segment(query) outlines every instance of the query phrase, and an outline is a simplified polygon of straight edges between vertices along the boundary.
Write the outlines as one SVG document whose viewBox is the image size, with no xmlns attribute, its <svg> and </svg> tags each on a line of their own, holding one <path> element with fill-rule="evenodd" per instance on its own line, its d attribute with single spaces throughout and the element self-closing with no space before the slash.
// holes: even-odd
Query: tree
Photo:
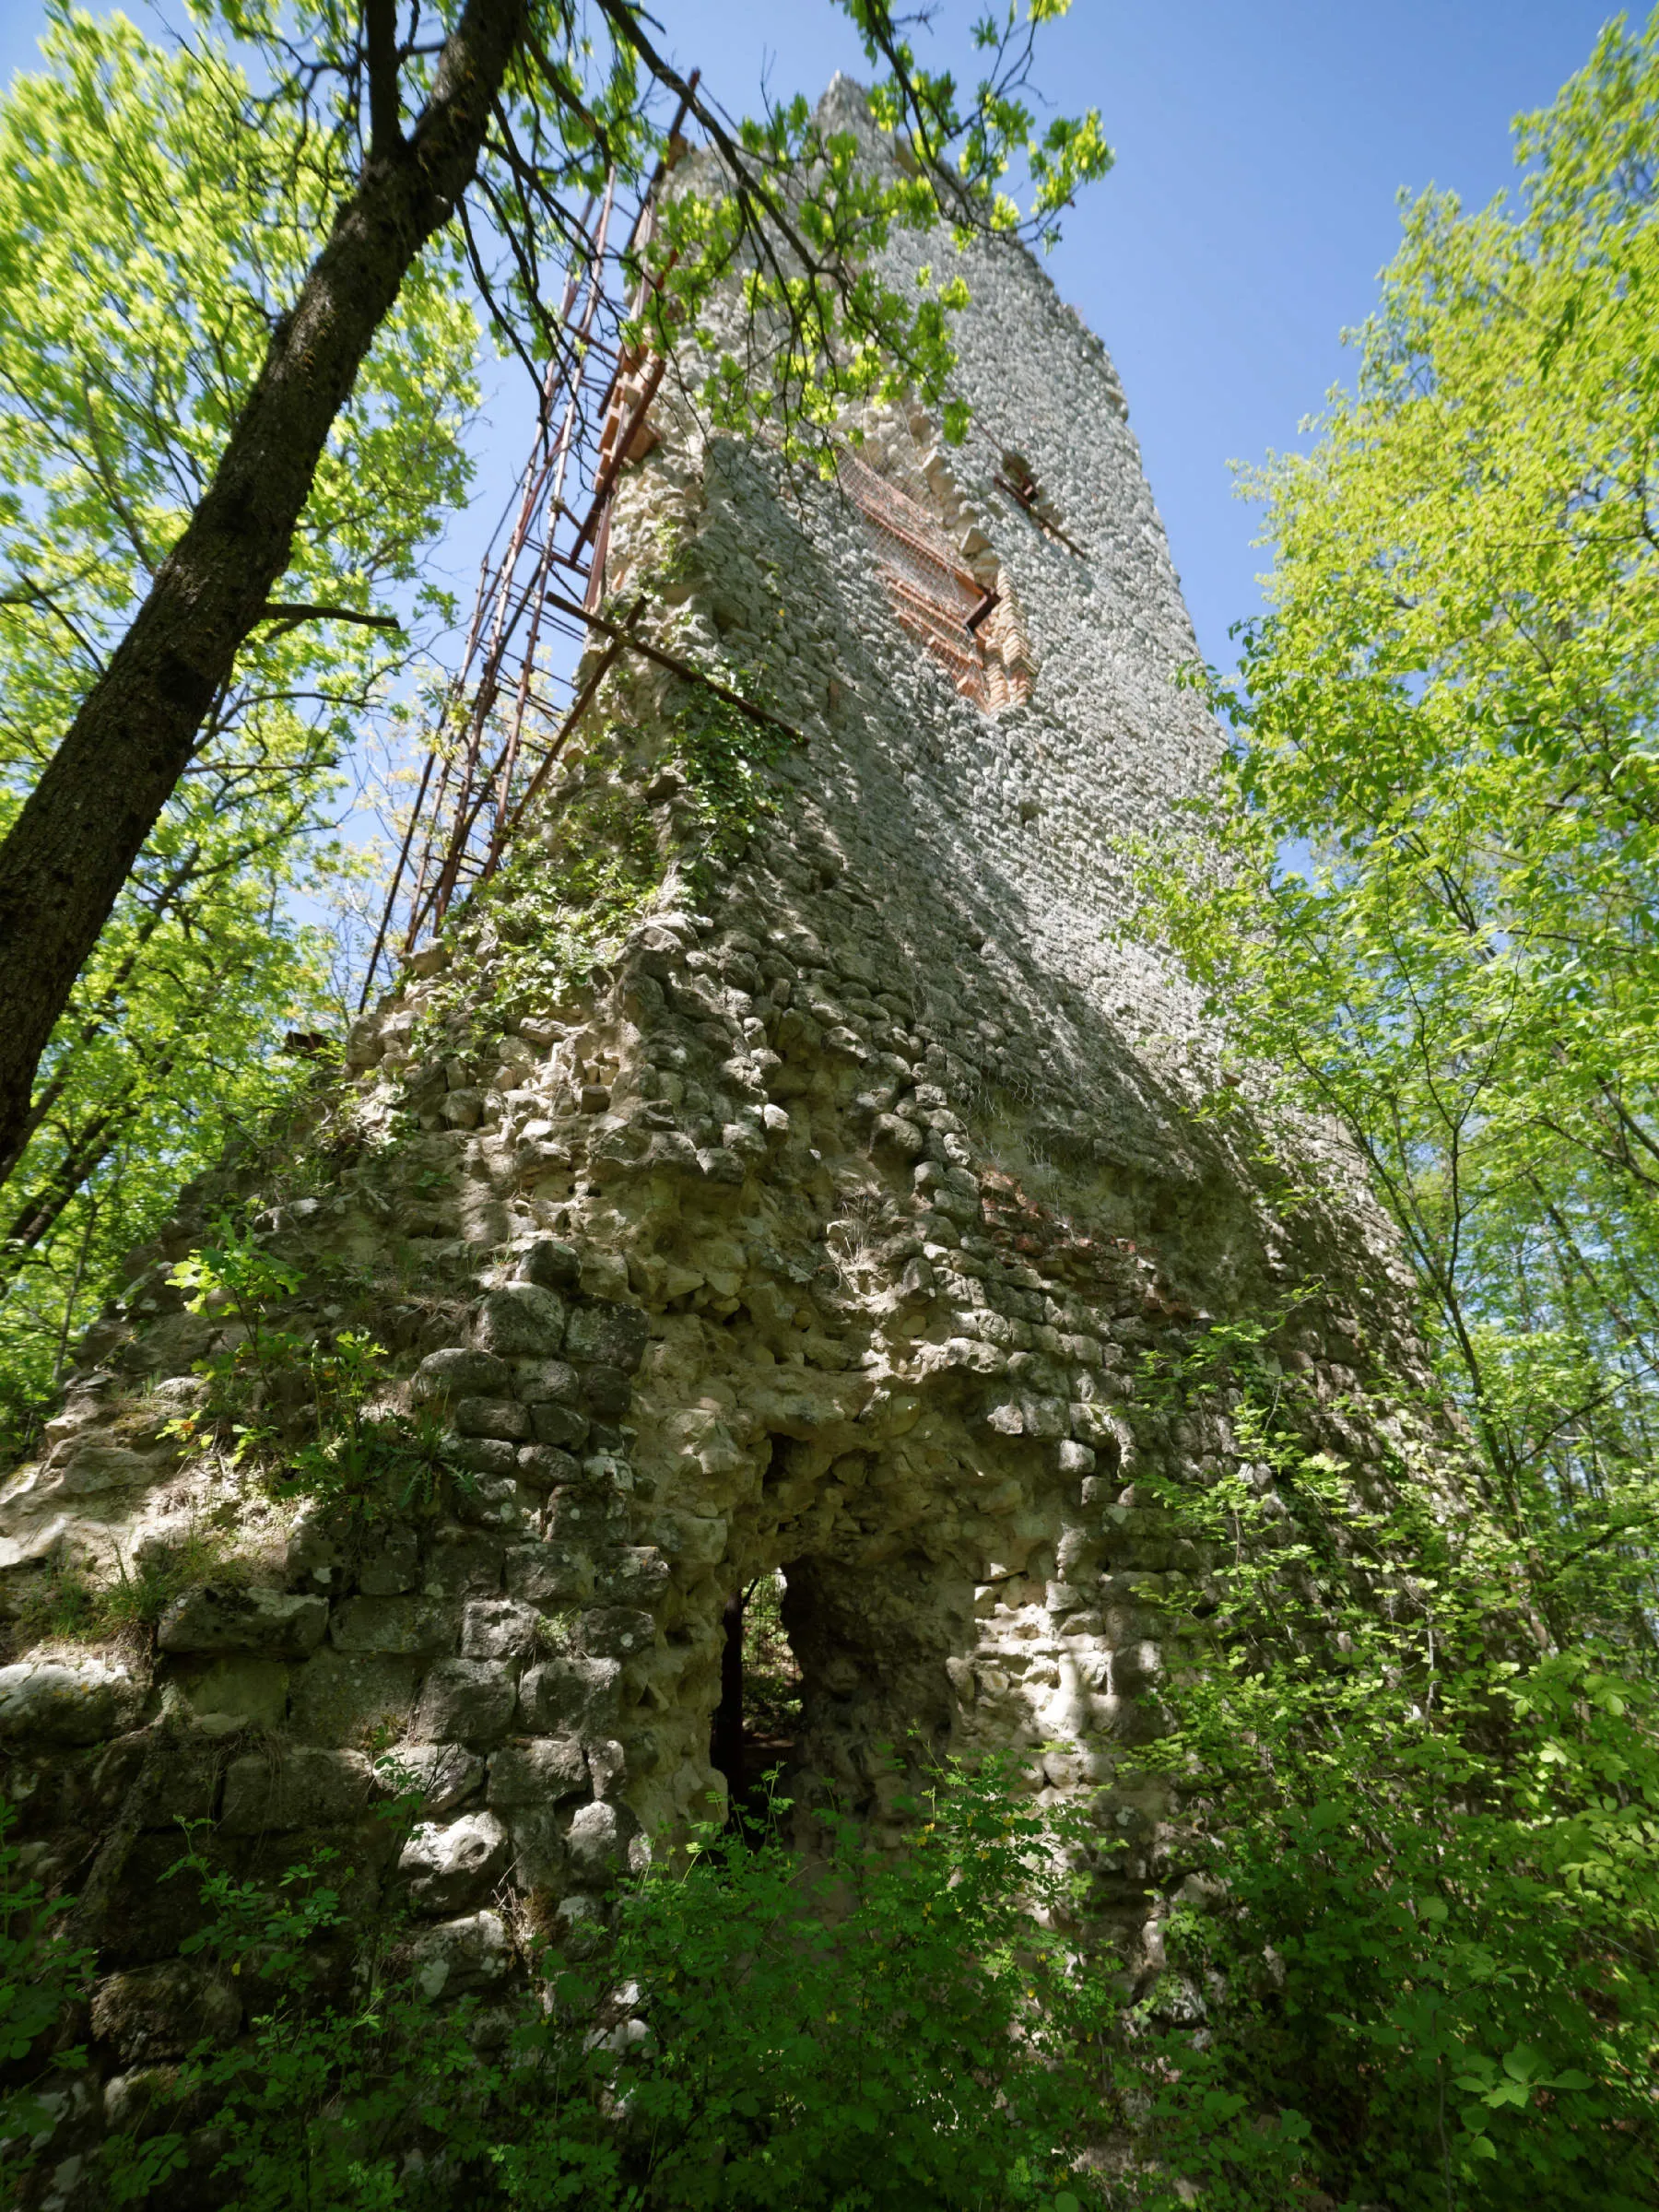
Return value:
<svg viewBox="0 0 1659 2212">
<path fill-rule="evenodd" d="M 603 0 L 585 25 L 571 0 L 458 0 L 401 21 L 397 1 L 220 0 L 222 20 L 258 49 L 272 85 L 243 100 L 241 129 L 258 133 L 285 112 L 315 135 L 335 186 L 327 236 L 271 328 L 262 363 L 247 379 L 208 479 L 0 847 L 0 1158 L 16 1153 L 40 1056 L 140 850 L 190 762 L 203 725 L 227 694 L 247 640 L 290 599 L 276 600 L 332 429 L 402 288 L 458 211 L 473 265 L 500 331 L 528 359 L 566 340 L 538 281 L 544 260 L 570 247 L 578 201 L 612 169 L 635 192 L 664 147 L 653 96 L 684 98 L 720 154 L 724 186 L 688 253 L 690 216 L 677 224 L 679 258 L 655 297 L 656 335 L 684 331 L 741 253 L 751 255 L 756 312 L 782 311 L 792 336 L 777 360 L 784 382 L 833 387 L 844 359 L 866 382 L 875 356 L 895 362 L 935 394 L 947 360 L 935 300 L 908 300 L 868 278 L 862 257 L 898 223 L 1014 227 L 1018 217 L 994 189 L 1011 157 L 1026 157 L 1040 229 L 1110 159 L 1095 117 L 1053 123 L 1040 135 L 1019 94 L 1030 69 L 1032 29 L 1065 0 L 1038 0 L 975 30 L 992 68 L 964 109 L 951 77 L 921 72 L 883 0 L 848 0 L 868 53 L 890 73 L 877 98 L 889 121 L 905 120 L 917 159 L 915 181 L 875 188 L 840 147 L 822 146 L 800 104 L 732 129 L 655 49 L 635 0 Z M 493 238 L 506 255 L 507 281 L 498 282 L 485 250 Z"/>
<path fill-rule="evenodd" d="M 1253 479 L 1275 553 L 1270 613 L 1246 629 L 1241 676 L 1217 692 L 1236 723 L 1233 799 L 1212 817 L 1230 872 L 1195 890 L 1159 868 L 1157 891 L 1178 945 L 1263 1062 L 1283 1070 L 1292 1097 L 1338 1118 L 1360 1150 L 1418 1264 L 1452 1381 L 1473 1420 L 1512 1530 L 1525 1533 L 1543 1582 L 1617 1616 L 1633 1650 L 1651 1653 L 1659 1277 L 1659 369 L 1652 338 L 1659 281 L 1659 16 L 1638 36 L 1615 23 L 1552 107 L 1518 124 L 1519 194 L 1473 213 L 1437 192 L 1412 202 L 1377 311 L 1360 332 L 1358 390 L 1334 393 L 1309 454 L 1280 459 Z"/>
<path fill-rule="evenodd" d="M 15 1171 L 0 1220 L 1 1406 L 15 1414 L 52 1387 L 65 1349 L 177 1189 L 305 1078 L 307 1064 L 278 1051 L 285 1028 L 313 1031 L 327 1019 L 317 932 L 297 929 L 287 910 L 327 853 L 346 747 L 408 651 L 391 614 L 363 619 L 390 594 L 414 616 L 433 594 L 418 582 L 420 554 L 463 491 L 477 331 L 457 253 L 427 257 L 387 319 L 323 453 L 293 548 L 288 584 L 300 602 L 339 606 L 339 618 L 262 625 L 197 734 L 189 765 L 147 839 L 50 1043 L 7 1168 Z M 203 485 L 266 341 L 272 313 L 307 262 L 335 181 L 292 114 L 278 111 L 259 135 L 238 129 L 248 87 L 221 49 L 162 50 L 122 20 L 61 17 L 47 43 L 48 74 L 17 79 L 0 116 L 0 569 L 13 580 L 0 611 L 0 806 L 10 820 L 40 772 L 51 732 L 69 719 Z"/>
</svg>

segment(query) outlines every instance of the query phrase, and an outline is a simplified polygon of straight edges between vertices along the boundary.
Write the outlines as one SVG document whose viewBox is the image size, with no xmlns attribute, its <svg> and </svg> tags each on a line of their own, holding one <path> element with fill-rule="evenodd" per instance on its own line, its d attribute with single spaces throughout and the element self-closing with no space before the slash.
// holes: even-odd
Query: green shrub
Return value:
<svg viewBox="0 0 1659 2212">
<path fill-rule="evenodd" d="M 144 2123 L 106 2140 L 101 2155 L 109 2201 L 121 2206 L 163 2202 L 189 2169 L 229 2212 L 449 2212 L 459 2201 L 526 2212 L 576 2205 L 595 2212 L 1080 2212 L 1105 2200 L 1076 2162 L 1110 2120 L 1110 1983 L 1044 1922 L 1067 1916 L 1072 1887 L 1059 1833 L 1003 1771 L 944 1776 L 903 1851 L 878 1850 L 856 1822 L 830 1818 L 809 1862 L 771 1836 L 755 1847 L 707 1830 L 674 1863 L 624 1886 L 585 1959 L 544 1953 L 513 1998 L 441 2004 L 394 1915 L 365 1924 L 351 1868 L 324 1850 L 296 1865 L 274 1887 L 227 1871 L 193 1838 L 172 1877 L 199 1884 L 208 1919 L 183 1947 L 242 1994 L 247 2018 L 239 2040 L 201 2045 L 173 2074 L 158 2076 Z M 44 2042 L 67 1989 L 60 1976 L 18 2016 L 24 2042 Z M 394 1822 L 413 1818 L 412 1798 L 383 1808 Z"/>
<path fill-rule="evenodd" d="M 1210 1647 L 1169 1686 L 1171 1732 L 1145 1759 L 1175 1784 L 1198 1877 L 1165 1929 L 1169 1975 L 1144 2008 L 1137 2053 L 1159 2155 L 1206 2212 L 1283 2206 L 1297 2173 L 1344 2207 L 1384 2204 L 1390 2212 L 1526 2212 L 1538 2206 L 1625 2212 L 1659 2201 L 1659 1705 L 1623 1652 L 1549 1639 L 1528 1603 L 1529 1565 L 1473 1494 L 1454 1506 L 1406 1462 L 1354 1472 L 1306 1448 L 1299 1432 L 1310 1409 L 1253 1332 L 1215 1331 L 1182 1381 L 1186 1392 L 1224 1401 L 1238 1443 L 1238 1469 L 1201 1488 L 1153 1485 L 1181 1529 L 1207 1548 L 1219 1601 Z M 1150 2182 L 1142 2202 L 1174 2206 Z"/>
<path fill-rule="evenodd" d="M 63 2033 L 73 2004 L 90 1985 L 92 1953 L 71 1939 L 65 1922 L 67 1900 L 48 1900 L 38 1880 L 24 1870 L 18 1847 L 8 1840 L 16 1818 L 12 1807 L 0 1798 L 0 2187 L 18 2181 L 45 2142 L 65 2100 L 53 2078 L 84 2070 L 87 2053 Z"/>
<path fill-rule="evenodd" d="M 620 2075 L 634 2144 L 649 2147 L 644 2202 L 682 2212 L 775 2206 L 906 2212 L 912 2207 L 1050 2206 L 1088 2194 L 1072 2162 L 1103 2129 L 1106 2034 L 1114 2008 L 1104 1981 L 1034 1916 L 1065 1915 L 1070 1886 L 1054 1826 L 994 1770 L 937 1790 L 902 1851 L 879 1851 L 853 1820 L 831 1818 L 822 1831 L 823 1857 L 806 1867 L 774 1841 L 759 1849 L 709 1834 L 688 1871 L 653 1877 L 623 1899 L 616 1964 L 649 1994 L 650 2041 L 626 2054 Z"/>
</svg>

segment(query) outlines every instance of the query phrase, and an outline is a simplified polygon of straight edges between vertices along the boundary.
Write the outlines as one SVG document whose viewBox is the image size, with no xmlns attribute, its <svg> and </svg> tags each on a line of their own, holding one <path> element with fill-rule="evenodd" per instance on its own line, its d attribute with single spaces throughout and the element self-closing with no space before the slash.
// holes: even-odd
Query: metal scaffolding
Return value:
<svg viewBox="0 0 1659 2212">
<path fill-rule="evenodd" d="M 465 647 L 436 718 L 365 975 L 359 1005 L 366 1006 L 382 963 L 438 932 L 454 898 L 488 880 L 608 669 L 631 641 L 597 615 L 603 596 L 612 499 L 621 469 L 656 443 L 647 418 L 666 366 L 663 356 L 643 356 L 623 344 L 622 332 L 645 306 L 652 279 L 635 276 L 656 228 L 658 187 L 677 152 L 688 103 L 682 102 L 666 136 L 668 151 L 640 199 L 624 244 L 612 243 L 626 218 L 613 172 L 576 225 L 558 319 L 559 335 L 544 377 L 537 430 L 509 509 L 484 558 Z M 572 671 L 595 632 L 610 638 L 598 667 L 578 691 Z"/>
</svg>

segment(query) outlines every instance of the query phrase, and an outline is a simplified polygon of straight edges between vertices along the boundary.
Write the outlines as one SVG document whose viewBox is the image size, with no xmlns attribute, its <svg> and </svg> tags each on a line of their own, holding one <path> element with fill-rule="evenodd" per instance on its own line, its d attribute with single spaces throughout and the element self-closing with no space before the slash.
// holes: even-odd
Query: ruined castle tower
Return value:
<svg viewBox="0 0 1659 2212">
<path fill-rule="evenodd" d="M 1241 1092 L 1218 1115 L 1217 1040 L 1158 953 L 1124 938 L 1129 847 L 1214 773 L 1218 735 L 1175 674 L 1195 645 L 1111 359 L 1023 248 L 980 242 L 962 255 L 973 300 L 956 333 L 971 433 L 949 449 L 924 410 L 871 411 L 835 482 L 803 479 L 765 447 L 708 433 L 665 380 L 650 451 L 624 472 L 609 534 L 607 605 L 642 604 L 639 634 L 767 700 L 763 724 L 648 661 L 620 657 L 505 869 L 353 1033 L 347 1074 L 320 1095 L 308 1134 L 192 1194 L 88 1351 L 41 1456 L 0 1492 L 0 1584 L 18 1620 L 55 1574 L 170 1591 L 158 1621 L 88 1647 L 42 1630 L 0 1674 L 0 1738 L 34 1863 L 94 1902 L 106 1973 L 93 2023 L 106 2070 L 127 2066 L 193 1908 L 159 1874 L 176 1856 L 175 1815 L 211 1817 L 227 1862 L 267 1864 L 332 1836 L 372 1883 L 405 1886 L 455 1988 L 503 1971 L 517 1898 L 557 1931 L 594 1914 L 617 1868 L 725 1801 L 711 1749 L 734 1599 L 781 1570 L 783 1620 L 803 1679 L 793 1784 L 888 1818 L 888 1756 L 1026 1749 L 1033 1790 L 1093 1793 L 1104 1841 L 1099 1903 L 1136 1960 L 1156 1955 L 1157 1893 L 1181 1878 L 1157 1788 L 1116 1781 L 1122 1755 L 1159 1728 L 1160 1679 L 1200 1648 L 1205 1559 L 1151 1498 L 1152 1477 L 1201 1485 L 1236 1455 L 1224 1412 L 1174 1418 L 1156 1375 L 1211 1319 L 1276 1318 L 1275 1356 L 1340 1394 L 1369 1342 L 1401 1336 L 1404 1282 L 1361 1194 L 1304 1159 L 1292 1209 Z M 319 1432 L 307 1386 L 241 1366 L 267 1440 L 240 1463 L 179 1435 L 211 1387 L 197 1370 L 258 1324 L 321 1348 L 354 1329 L 384 1346 L 361 1416 L 404 1425 L 418 1468 L 396 1510 L 344 1519 L 325 1483 L 268 1479 Z M 247 1199 L 290 1285 L 193 1301 L 167 1280 L 219 1205 Z M 399 1864 L 379 1863 L 367 1807 L 386 1750 L 426 1785 L 425 1822 Z M 1331 1414 L 1330 1446 L 1363 1461 L 1377 1445 Z"/>
</svg>

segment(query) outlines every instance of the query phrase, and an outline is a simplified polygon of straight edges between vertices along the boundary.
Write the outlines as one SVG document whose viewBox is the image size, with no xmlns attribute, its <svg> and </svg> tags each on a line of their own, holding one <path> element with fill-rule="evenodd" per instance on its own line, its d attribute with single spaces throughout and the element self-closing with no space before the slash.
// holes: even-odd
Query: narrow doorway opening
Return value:
<svg viewBox="0 0 1659 2212">
<path fill-rule="evenodd" d="M 711 1724 L 711 1764 L 726 1778 L 730 1823 L 756 1835 L 766 1830 L 768 1798 L 774 1788 L 789 1794 L 788 1776 L 796 1761 L 802 1720 L 802 1675 L 782 1621 L 785 1572 L 775 1569 L 735 1592 L 725 1604 L 720 1696 Z"/>
</svg>

